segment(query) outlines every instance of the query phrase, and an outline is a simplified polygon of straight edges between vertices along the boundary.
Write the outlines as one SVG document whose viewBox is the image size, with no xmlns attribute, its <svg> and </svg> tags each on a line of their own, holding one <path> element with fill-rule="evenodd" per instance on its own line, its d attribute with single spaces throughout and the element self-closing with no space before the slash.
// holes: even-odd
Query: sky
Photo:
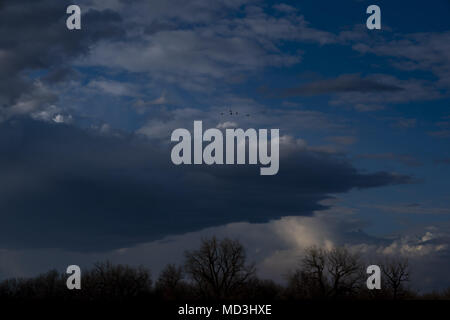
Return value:
<svg viewBox="0 0 450 320">
<path fill-rule="evenodd" d="M 445 0 L 420 1 L 292 1 L 226 0 L 211 1 L 77 0 L 0 0 L 0 279 L 15 276 L 31 276 L 55 267 L 62 270 L 71 263 L 87 267 L 99 259 L 150 266 L 155 276 L 166 263 L 182 263 L 183 251 L 198 246 L 202 237 L 213 235 L 236 238 L 244 243 L 261 276 L 279 281 L 296 266 L 304 248 L 313 245 L 328 247 L 342 245 L 362 253 L 369 262 L 388 256 L 405 256 L 413 263 L 413 287 L 426 291 L 450 286 L 450 276 L 445 272 L 450 264 L 450 103 L 450 2 Z M 170 161 L 171 132 L 179 127 L 193 131 L 193 120 L 202 120 L 204 128 L 278 128 L 280 132 L 280 170 L 276 176 L 260 176 L 256 166 L 176 166 Z M 72 3 L 81 6 L 81 30 L 66 29 L 66 8 Z M 366 29 L 366 7 L 376 3 L 381 9 L 381 30 Z"/>
</svg>

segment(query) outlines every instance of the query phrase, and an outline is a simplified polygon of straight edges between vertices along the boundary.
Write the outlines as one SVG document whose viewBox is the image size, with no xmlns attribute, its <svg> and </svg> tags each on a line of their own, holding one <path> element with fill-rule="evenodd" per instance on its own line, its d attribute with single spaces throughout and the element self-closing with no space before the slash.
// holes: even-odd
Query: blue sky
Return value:
<svg viewBox="0 0 450 320">
<path fill-rule="evenodd" d="M 188 4 L 180 0 L 162 1 L 76 0 L 82 11 L 82 31 L 69 31 L 65 27 L 67 1 L 27 1 L 8 2 L 0 10 L 0 122 L 2 157 L 0 168 L 3 177 L 0 216 L 3 220 L 0 241 L 0 275 L 32 274 L 53 265 L 62 266 L 70 256 L 91 264 L 93 252 L 101 257 L 115 257 L 119 248 L 134 251 L 121 262 L 136 263 L 149 250 L 164 250 L 155 242 L 168 237 L 188 250 L 207 232 L 243 237 L 252 251 L 261 232 L 273 232 L 273 244 L 266 243 L 267 256 L 256 256 L 265 275 L 270 277 L 293 262 L 275 268 L 270 262 L 283 247 L 291 255 L 324 236 L 333 244 L 367 246 L 375 254 L 403 254 L 416 259 L 420 269 L 426 259 L 434 259 L 441 272 L 448 261 L 450 241 L 450 148 L 450 121 L 449 100 L 450 78 L 450 2 L 442 0 L 423 2 L 378 1 L 382 17 L 382 30 L 365 29 L 367 1 L 320 1 L 284 2 L 251 0 L 193 1 Z M 170 162 L 170 133 L 177 128 L 191 128 L 195 119 L 210 127 L 229 125 L 245 128 L 279 128 L 282 138 L 280 172 L 276 177 L 261 180 L 252 168 L 201 168 L 173 167 Z M 277 234 L 291 223 L 316 230 L 305 238 L 286 238 Z M 37 252 L 48 258 L 33 269 L 25 265 Z M 163 262 L 143 261 L 157 269 L 161 263 L 179 258 L 174 250 Z M 440 281 L 433 279 L 419 286 L 430 288 Z M 226 114 L 231 109 L 239 112 L 239 116 Z M 247 230 L 253 239 L 243 235 Z"/>
</svg>

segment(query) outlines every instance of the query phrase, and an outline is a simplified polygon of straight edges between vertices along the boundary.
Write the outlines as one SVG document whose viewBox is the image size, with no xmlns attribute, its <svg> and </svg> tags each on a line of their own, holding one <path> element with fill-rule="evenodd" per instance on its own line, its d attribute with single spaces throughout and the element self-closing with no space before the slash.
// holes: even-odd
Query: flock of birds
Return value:
<svg viewBox="0 0 450 320">
<path fill-rule="evenodd" d="M 238 114 L 237 110 L 236 112 L 233 112 L 230 108 L 229 113 L 229 115 L 238 115 Z M 219 113 L 223 116 L 224 114 L 225 116 L 225 112 L 224 112 Z M 244 114 L 248 117 L 250 117 L 250 114 L 246 113 L 248 114 Z"/>
</svg>

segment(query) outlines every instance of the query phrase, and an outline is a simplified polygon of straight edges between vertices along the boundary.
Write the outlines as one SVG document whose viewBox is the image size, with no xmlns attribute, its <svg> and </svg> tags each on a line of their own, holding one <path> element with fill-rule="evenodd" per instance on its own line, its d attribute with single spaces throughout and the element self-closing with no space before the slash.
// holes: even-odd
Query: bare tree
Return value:
<svg viewBox="0 0 450 320">
<path fill-rule="evenodd" d="M 304 271 L 299 269 L 287 275 L 287 286 L 285 292 L 286 297 L 290 299 L 303 300 L 307 299 L 311 299 L 319 297 L 325 297 L 326 293 L 325 286 L 324 285 L 322 290 L 320 284 L 317 278 L 312 276 L 312 274 Z"/>
<path fill-rule="evenodd" d="M 295 296 L 304 298 L 319 297 L 323 298 L 328 297 L 335 298 L 352 295 L 359 287 L 363 278 L 363 267 L 357 254 L 353 254 L 347 249 L 343 247 L 337 247 L 328 251 L 322 248 L 311 247 L 306 249 L 299 269 L 290 276 L 289 281 L 290 294 Z"/>
<path fill-rule="evenodd" d="M 183 272 L 181 267 L 173 264 L 168 264 L 161 272 L 159 277 L 155 285 L 156 292 L 165 300 L 175 300 L 182 297 L 187 292 L 188 288 L 187 284 L 183 280 Z"/>
<path fill-rule="evenodd" d="M 239 241 L 226 238 L 220 241 L 214 237 L 210 239 L 204 239 L 199 250 L 185 252 L 185 270 L 200 291 L 203 296 L 218 299 L 229 298 L 237 293 L 255 273 L 255 269 L 253 265 L 247 265 L 245 249 Z"/>
<path fill-rule="evenodd" d="M 0 297 L 5 297 L 23 299 L 61 299 L 66 291 L 64 275 L 55 270 L 51 270 L 32 278 L 28 278 L 8 279 L 0 283 Z"/>
<path fill-rule="evenodd" d="M 126 265 L 114 265 L 108 261 L 106 262 L 96 263 L 93 269 L 85 274 L 83 278 L 84 288 L 85 288 L 84 292 L 94 299 L 125 299 L 138 297 L 149 293 L 151 289 L 151 279 L 150 272 L 143 267 L 134 268 Z"/>
<path fill-rule="evenodd" d="M 398 258 L 396 259 L 386 259 L 382 266 L 382 270 L 385 277 L 385 285 L 387 285 L 388 289 L 392 291 L 393 299 L 397 299 L 401 293 L 404 293 L 405 285 L 410 279 L 410 272 L 409 263 L 407 259 L 402 259 Z"/>
<path fill-rule="evenodd" d="M 257 301 L 266 301 L 278 299 L 282 297 L 283 290 L 282 286 L 278 284 L 272 280 L 266 279 L 260 279 L 256 277 L 252 277 L 246 284 L 243 288 L 238 297 L 238 299 L 242 300 Z"/>
<path fill-rule="evenodd" d="M 327 253 L 324 249 L 313 246 L 305 250 L 305 254 L 302 260 L 301 265 L 301 269 L 296 273 L 297 280 L 302 282 L 296 285 L 304 286 L 309 288 L 309 295 L 315 296 L 319 295 L 323 297 L 327 295 L 328 285 L 325 272 L 326 272 Z"/>
<path fill-rule="evenodd" d="M 335 247 L 327 253 L 327 269 L 330 276 L 331 294 L 336 297 L 353 293 L 359 286 L 363 277 L 363 266 L 357 253 L 352 253 L 344 247 Z"/>
</svg>

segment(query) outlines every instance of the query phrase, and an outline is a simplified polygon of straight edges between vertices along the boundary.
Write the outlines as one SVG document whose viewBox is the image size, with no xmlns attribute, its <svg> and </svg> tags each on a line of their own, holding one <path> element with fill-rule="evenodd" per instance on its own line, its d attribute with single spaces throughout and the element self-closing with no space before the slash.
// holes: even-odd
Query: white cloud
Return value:
<svg viewBox="0 0 450 320">
<path fill-rule="evenodd" d="M 371 42 L 370 41 L 360 42 L 353 45 L 354 49 L 362 53 L 370 53 L 381 56 L 395 57 L 398 58 L 392 62 L 395 67 L 408 71 L 419 70 L 431 71 L 439 78 L 438 85 L 448 90 L 450 87 L 450 57 L 448 53 L 450 50 L 450 31 L 440 33 L 438 32 L 429 32 L 401 35 L 396 35 L 393 40 L 378 39 Z"/>
<path fill-rule="evenodd" d="M 292 8 L 286 5 L 276 6 L 283 16 L 274 17 L 264 12 L 263 8 L 247 3 L 242 7 L 243 1 L 214 1 L 207 4 L 203 1 L 190 1 L 188 6 L 184 1 L 172 0 L 159 3 L 143 1 L 137 1 L 131 6 L 121 8 L 121 14 L 134 26 L 130 31 L 131 37 L 125 47 L 122 41 L 104 41 L 93 46 L 88 56 L 80 59 L 76 64 L 98 66 L 138 73 L 146 73 L 155 81 L 174 84 L 189 90 L 215 90 L 217 82 L 229 81 L 253 71 L 259 71 L 269 66 L 288 66 L 301 62 L 302 51 L 286 53 L 279 48 L 283 41 L 310 42 L 322 44 L 336 43 L 336 36 L 331 33 L 311 27 L 301 14 L 291 15 Z M 239 16 L 223 15 L 224 11 L 239 14 Z M 186 23 L 178 23 L 176 28 L 173 18 Z"/>
<path fill-rule="evenodd" d="M 224 121 L 226 122 L 222 122 L 217 125 L 216 128 L 221 129 L 233 128 L 237 128 L 238 126 L 239 125 L 235 122 L 231 121 Z"/>
<path fill-rule="evenodd" d="M 99 90 L 105 93 L 116 96 L 134 96 L 135 94 L 130 86 L 130 84 L 111 80 L 93 80 L 89 82 L 88 87 L 95 90 Z"/>
<path fill-rule="evenodd" d="M 0 120 L 2 117 L 7 118 L 17 115 L 30 115 L 34 118 L 37 118 L 43 120 L 50 120 L 53 111 L 60 109 L 53 104 L 57 101 L 57 95 L 39 80 L 35 80 L 27 91 L 20 96 L 15 103 L 8 108 L 0 108 Z"/>
<path fill-rule="evenodd" d="M 65 116 L 61 114 L 57 114 L 51 119 L 56 123 L 70 123 L 72 121 L 72 117 L 71 115 Z"/>
</svg>

